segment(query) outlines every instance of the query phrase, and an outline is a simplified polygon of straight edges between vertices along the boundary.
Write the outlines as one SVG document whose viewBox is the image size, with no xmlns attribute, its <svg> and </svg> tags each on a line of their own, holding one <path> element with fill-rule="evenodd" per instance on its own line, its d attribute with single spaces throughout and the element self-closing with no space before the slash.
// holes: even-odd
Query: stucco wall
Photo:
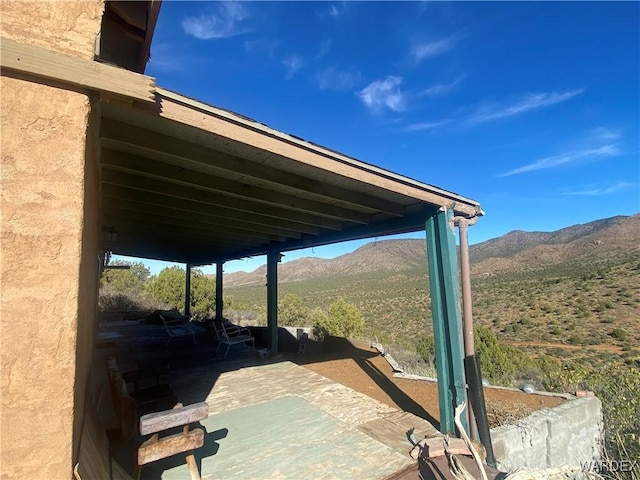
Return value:
<svg viewBox="0 0 640 480">
<path fill-rule="evenodd" d="M 2 32 L 2 36 L 16 41 L 45 48 L 79 58 L 92 59 L 94 54 L 95 40 L 100 28 L 104 6 L 104 0 L 60 1 L 40 1 L 28 0 L 24 1 L 2 0 L 0 4 L 0 25 Z"/>
<path fill-rule="evenodd" d="M 0 318 L 2 387 L 1 438 L 1 478 L 69 478 L 78 447 L 95 321 L 96 303 L 98 222 L 97 170 L 93 145 L 86 143 L 91 106 L 87 95 L 20 79 L 3 76 L 0 81 L 1 171 L 1 314 Z M 103 2 L 14 2 L 0 1 L 1 34 L 5 37 L 83 58 L 92 58 L 95 37 L 100 28 Z"/>
</svg>

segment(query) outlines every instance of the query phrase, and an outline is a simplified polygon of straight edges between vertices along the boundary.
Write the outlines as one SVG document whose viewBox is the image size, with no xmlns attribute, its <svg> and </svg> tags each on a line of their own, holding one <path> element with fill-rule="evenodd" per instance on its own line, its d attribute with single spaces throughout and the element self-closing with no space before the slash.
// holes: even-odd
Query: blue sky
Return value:
<svg viewBox="0 0 640 480">
<path fill-rule="evenodd" d="M 470 243 L 476 243 L 516 230 L 547 231 L 614 215 L 628 215 L 640 212 L 640 2 L 185 2 L 163 1 L 147 71 L 159 85 L 242 114 L 276 128 L 371 163 L 480 201 L 487 215 L 469 230 Z M 285 261 L 308 255 L 331 257 L 351 250 L 363 242 L 286 254 Z M 247 261 L 227 263 L 224 271 L 251 270 L 264 263 L 263 257 Z"/>
</svg>

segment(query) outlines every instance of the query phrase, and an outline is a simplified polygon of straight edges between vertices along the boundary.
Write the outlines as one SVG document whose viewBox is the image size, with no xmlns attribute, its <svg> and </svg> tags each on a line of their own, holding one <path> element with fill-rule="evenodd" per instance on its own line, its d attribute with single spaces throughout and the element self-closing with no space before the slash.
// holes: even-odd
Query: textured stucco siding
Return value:
<svg viewBox="0 0 640 480">
<path fill-rule="evenodd" d="M 75 57 L 87 59 L 93 59 L 95 47 L 95 40 L 100 29 L 101 22 L 104 9 L 104 1 L 100 0 L 64 1 L 40 1 L 28 0 L 24 1 L 2 0 L 0 4 L 0 25 L 3 37 L 19 42 L 37 46 L 69 55 Z"/>
<path fill-rule="evenodd" d="M 98 221 L 97 168 L 89 97 L 85 94 L 38 83 L 30 79 L 2 76 L 0 80 L 1 174 L 0 266 L 1 298 L 0 308 L 1 364 L 1 478 L 69 478 L 77 454 L 93 340 L 96 311 L 99 230 Z M 100 29 L 103 2 L 18 2 L 0 1 L 0 28 L 3 37 L 87 59 L 92 58 L 95 38 Z"/>
</svg>

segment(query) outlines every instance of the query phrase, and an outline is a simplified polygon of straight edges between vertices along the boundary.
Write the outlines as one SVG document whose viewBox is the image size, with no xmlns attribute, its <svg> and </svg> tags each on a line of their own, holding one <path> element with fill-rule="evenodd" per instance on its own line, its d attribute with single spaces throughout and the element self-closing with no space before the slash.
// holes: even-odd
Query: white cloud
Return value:
<svg viewBox="0 0 640 480">
<path fill-rule="evenodd" d="M 275 41 L 271 41 L 264 39 L 258 39 L 256 40 L 246 40 L 244 43 L 244 49 L 245 53 L 255 53 L 266 54 L 269 58 L 273 58 L 274 54 L 279 42 L 274 40 Z"/>
<path fill-rule="evenodd" d="M 242 4 L 235 1 L 218 3 L 216 10 L 210 13 L 197 16 L 189 16 L 184 18 L 182 22 L 182 27 L 187 34 L 202 40 L 225 38 L 247 33 L 248 30 L 239 24 L 246 18 L 246 12 Z"/>
<path fill-rule="evenodd" d="M 333 17 L 337 17 L 342 15 L 345 13 L 344 8 L 344 4 L 342 9 L 341 9 L 337 6 L 335 4 L 331 4 L 329 10 L 329 15 Z"/>
<path fill-rule="evenodd" d="M 557 92 L 528 94 L 517 100 L 509 104 L 483 106 L 475 111 L 465 122 L 469 124 L 478 124 L 510 117 L 531 111 L 537 110 L 563 102 L 583 93 L 585 89 L 581 88 L 561 93 L 555 93 Z"/>
<path fill-rule="evenodd" d="M 375 111 L 385 108 L 398 112 L 405 108 L 405 97 L 399 87 L 402 82 L 402 77 L 388 76 L 385 79 L 374 81 L 358 93 L 360 98 L 366 106 Z"/>
<path fill-rule="evenodd" d="M 319 52 L 316 56 L 315 59 L 317 60 L 323 57 L 330 51 L 332 44 L 332 40 L 328 39 L 321 44 Z"/>
<path fill-rule="evenodd" d="M 568 152 L 558 155 L 545 157 L 529 164 L 510 170 L 499 175 L 501 177 L 509 176 L 524 173 L 545 169 L 553 168 L 565 165 L 585 162 L 605 158 L 614 157 L 622 154 L 617 144 L 608 144 L 600 147 Z"/>
<path fill-rule="evenodd" d="M 355 85 L 359 82 L 361 77 L 358 72 L 352 72 L 336 70 L 335 68 L 329 67 L 317 73 L 315 77 L 318 87 L 322 90 L 326 90 L 347 91 L 355 87 Z"/>
<path fill-rule="evenodd" d="M 450 123 L 451 121 L 450 119 L 446 119 L 441 121 L 436 122 L 424 123 L 418 123 L 412 124 L 407 127 L 407 130 L 411 131 L 415 131 L 432 130 Z"/>
<path fill-rule="evenodd" d="M 456 80 L 450 83 L 446 84 L 438 84 L 428 88 L 421 93 L 421 95 L 425 95 L 431 97 L 446 95 L 452 91 L 463 81 L 463 77 L 461 77 Z"/>
<path fill-rule="evenodd" d="M 614 141 L 619 139 L 623 136 L 618 132 L 614 131 L 604 127 L 598 127 L 589 131 L 588 134 L 592 138 L 603 141 Z"/>
<path fill-rule="evenodd" d="M 599 185 L 593 184 L 580 187 L 574 190 L 566 190 L 562 192 L 563 195 L 582 196 L 599 196 L 613 194 L 636 186 L 638 184 L 620 181 L 619 181 L 608 185 Z"/>
<path fill-rule="evenodd" d="M 409 53 L 414 61 L 419 62 L 431 57 L 439 55 L 451 50 L 454 47 L 458 40 L 458 36 L 456 35 L 437 41 L 415 44 Z"/>
<path fill-rule="evenodd" d="M 293 78 L 293 76 L 307 64 L 306 60 L 300 56 L 295 54 L 293 54 L 288 56 L 282 60 L 282 64 L 286 67 L 287 71 L 286 78 L 289 79 Z"/>
</svg>

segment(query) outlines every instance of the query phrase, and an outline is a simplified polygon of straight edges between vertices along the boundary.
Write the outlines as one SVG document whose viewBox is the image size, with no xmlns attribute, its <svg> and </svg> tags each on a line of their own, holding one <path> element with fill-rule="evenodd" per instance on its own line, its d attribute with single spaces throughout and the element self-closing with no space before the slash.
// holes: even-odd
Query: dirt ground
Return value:
<svg viewBox="0 0 640 480">
<path fill-rule="evenodd" d="M 288 359 L 328 378 L 387 404 L 415 414 L 438 426 L 439 411 L 437 386 L 434 382 L 394 378 L 391 366 L 377 350 L 362 342 L 351 342 L 351 345 L 343 345 L 341 349 L 333 352 L 290 356 Z M 547 407 L 552 407 L 566 401 L 560 398 L 485 387 L 484 391 L 490 427 L 512 422 L 527 416 L 534 411 Z"/>
</svg>

